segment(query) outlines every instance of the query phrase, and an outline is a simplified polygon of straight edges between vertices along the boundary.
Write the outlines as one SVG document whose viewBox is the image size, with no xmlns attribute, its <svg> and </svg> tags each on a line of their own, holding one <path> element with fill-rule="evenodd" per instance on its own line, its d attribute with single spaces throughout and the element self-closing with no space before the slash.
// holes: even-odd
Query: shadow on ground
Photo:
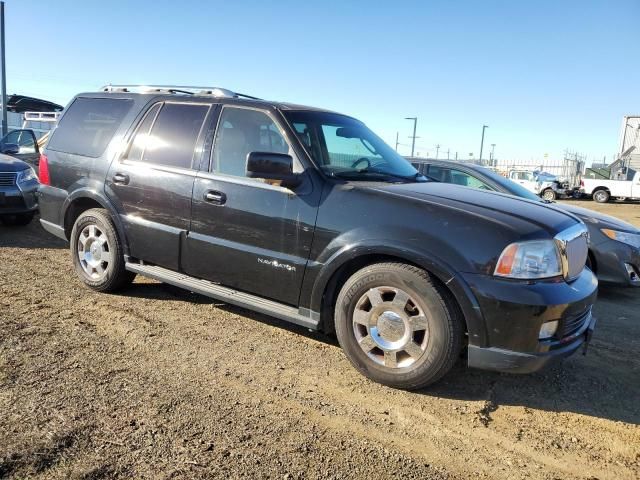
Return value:
<svg viewBox="0 0 640 480">
<path fill-rule="evenodd" d="M 490 422 L 492 413 L 504 405 L 512 405 L 554 412 L 572 412 L 605 419 L 640 425 L 640 406 L 634 399 L 640 398 L 640 387 L 636 379 L 640 369 L 630 344 L 624 341 L 624 335 L 599 340 L 596 331 L 596 337 L 586 356 L 582 356 L 582 351 L 539 372 L 526 375 L 507 374 L 481 371 L 467 368 L 464 353 L 451 372 L 435 385 L 417 392 L 413 395 L 425 395 L 465 401 L 485 401 L 484 420 Z M 214 304 L 223 310 L 302 335 L 314 340 L 339 348 L 335 337 L 316 332 L 261 314 L 227 304 L 165 284 L 145 283 L 134 285 L 122 294 L 130 296 L 158 300 L 182 301 L 200 304 Z M 628 309 L 640 311 L 640 307 L 629 303 L 630 299 L 638 302 L 638 292 L 618 289 L 604 289 L 601 295 L 604 310 L 609 310 L 609 304 L 626 304 Z M 606 353 L 613 341 L 619 356 L 612 363 L 610 355 L 601 355 L 601 350 Z"/>
<path fill-rule="evenodd" d="M 0 224 L 0 248 L 7 247 L 5 248 L 50 249 L 64 249 L 68 248 L 67 243 L 44 230 L 40 224 L 38 215 L 27 226 L 4 226 Z"/>
</svg>

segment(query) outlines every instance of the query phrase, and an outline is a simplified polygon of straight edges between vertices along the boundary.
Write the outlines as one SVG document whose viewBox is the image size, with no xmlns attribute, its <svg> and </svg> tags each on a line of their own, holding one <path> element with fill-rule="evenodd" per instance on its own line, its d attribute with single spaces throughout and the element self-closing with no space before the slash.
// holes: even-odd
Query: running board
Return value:
<svg viewBox="0 0 640 480">
<path fill-rule="evenodd" d="M 319 327 L 319 320 L 313 312 L 303 309 L 299 309 L 243 292 L 222 286 L 208 281 L 195 278 L 182 273 L 172 271 L 161 267 L 127 262 L 125 265 L 126 269 L 132 272 L 197 293 L 234 305 L 275 317 L 317 331 Z M 302 314 L 301 311 L 308 312 L 308 316 Z"/>
</svg>

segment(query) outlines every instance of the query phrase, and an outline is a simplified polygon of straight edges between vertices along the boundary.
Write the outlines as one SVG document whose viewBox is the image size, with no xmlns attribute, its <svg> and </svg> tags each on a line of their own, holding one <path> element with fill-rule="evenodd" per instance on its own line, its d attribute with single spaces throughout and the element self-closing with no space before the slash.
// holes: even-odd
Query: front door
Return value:
<svg viewBox="0 0 640 480">
<path fill-rule="evenodd" d="M 292 305 L 297 305 L 301 285 L 310 250 L 317 210 L 318 188 L 314 189 L 310 175 L 294 191 L 266 181 L 246 177 L 246 157 L 252 151 L 286 153 L 296 157 L 285 132 L 273 115 L 265 111 L 247 108 L 225 106 L 222 110 L 210 159 L 210 167 L 199 173 L 194 184 L 191 225 L 183 258 L 186 273 L 260 296 Z M 302 171 L 302 166 L 298 164 L 297 171 Z"/>
<path fill-rule="evenodd" d="M 140 122 L 122 158 L 113 161 L 105 183 L 105 191 L 115 204 L 124 225 L 131 256 L 173 270 L 180 270 L 180 252 L 190 221 L 192 191 L 197 168 L 202 150 L 204 124 L 208 114 L 212 108 L 210 104 L 181 102 L 158 102 L 150 108 Z"/>
<path fill-rule="evenodd" d="M 9 147 L 13 148 L 17 146 L 17 152 L 7 153 L 11 156 L 26 162 L 34 168 L 37 173 L 40 152 L 36 136 L 33 130 L 29 129 L 19 129 L 10 132 L 0 140 L 0 152 L 4 153 L 6 148 Z"/>
</svg>

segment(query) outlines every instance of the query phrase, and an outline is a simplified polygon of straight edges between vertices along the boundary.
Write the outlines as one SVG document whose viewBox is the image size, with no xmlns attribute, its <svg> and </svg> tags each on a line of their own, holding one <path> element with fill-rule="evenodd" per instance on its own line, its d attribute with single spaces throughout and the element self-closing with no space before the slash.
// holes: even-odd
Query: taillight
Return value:
<svg viewBox="0 0 640 480">
<path fill-rule="evenodd" d="M 580 186 L 583 187 L 585 186 L 584 182 L 581 178 L 580 182 Z"/>
<path fill-rule="evenodd" d="M 46 155 L 41 153 L 39 159 L 39 173 L 38 175 L 40 183 L 44 185 L 50 185 L 50 175 L 49 170 L 48 159 Z"/>
</svg>

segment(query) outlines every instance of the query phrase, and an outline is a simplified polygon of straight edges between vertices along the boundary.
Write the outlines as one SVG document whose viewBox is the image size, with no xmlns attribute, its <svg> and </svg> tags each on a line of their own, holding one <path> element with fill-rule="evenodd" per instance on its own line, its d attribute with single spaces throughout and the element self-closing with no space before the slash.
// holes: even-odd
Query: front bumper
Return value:
<svg viewBox="0 0 640 480">
<path fill-rule="evenodd" d="M 490 370 L 513 373 L 532 373 L 559 359 L 570 356 L 583 346 L 586 354 L 586 348 L 591 339 L 596 321 L 591 312 L 589 311 L 583 325 L 578 332 L 569 337 L 563 339 L 554 349 L 541 353 L 526 353 L 489 347 L 483 348 L 469 345 L 468 360 L 469 366 L 485 370 Z"/>
<path fill-rule="evenodd" d="M 0 215 L 13 215 L 33 212 L 37 210 L 38 206 L 36 194 L 38 185 L 38 182 L 31 182 L 23 186 L 19 187 L 17 185 L 9 187 L 2 187 L 0 190 Z"/>
<path fill-rule="evenodd" d="M 591 249 L 595 256 L 596 270 L 599 281 L 603 283 L 627 287 L 640 287 L 640 249 L 618 241 L 608 239 L 596 245 L 592 245 Z M 635 276 L 630 273 L 635 272 Z"/>
<path fill-rule="evenodd" d="M 589 339 L 595 325 L 591 310 L 597 295 L 597 280 L 591 271 L 585 268 L 578 278 L 570 283 L 558 280 L 550 281 L 527 282 L 503 280 L 487 275 L 465 274 L 464 277 L 474 295 L 486 329 L 483 343 L 475 342 L 470 338 L 468 353 L 468 363 L 470 367 L 519 373 L 533 372 L 555 360 L 572 354 Z M 558 329 L 553 338 L 539 340 L 538 336 L 543 322 L 558 321 Z"/>
</svg>

